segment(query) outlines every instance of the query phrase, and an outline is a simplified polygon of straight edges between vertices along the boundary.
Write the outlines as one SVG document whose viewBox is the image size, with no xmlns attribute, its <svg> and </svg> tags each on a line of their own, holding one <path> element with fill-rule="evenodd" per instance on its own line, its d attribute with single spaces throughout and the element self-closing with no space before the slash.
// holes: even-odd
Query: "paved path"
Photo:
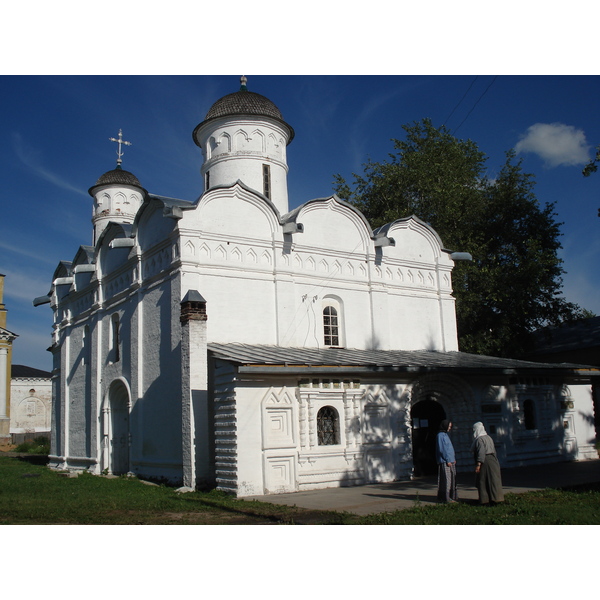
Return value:
<svg viewBox="0 0 600 600">
<path fill-rule="evenodd" d="M 350 487 L 341 487 L 264 496 L 253 496 L 248 498 L 267 502 L 311 509 L 345 511 L 360 515 L 387 512 L 412 507 L 417 500 L 423 504 L 435 504 L 437 492 L 437 476 L 428 476 L 409 481 Z M 508 469 L 502 469 L 503 486 L 505 493 L 521 493 L 537 489 L 556 488 L 585 483 L 600 482 L 600 459 L 580 462 L 568 462 Z M 474 482 L 474 473 L 459 473 L 457 477 L 459 499 L 476 501 L 478 497 Z"/>
</svg>

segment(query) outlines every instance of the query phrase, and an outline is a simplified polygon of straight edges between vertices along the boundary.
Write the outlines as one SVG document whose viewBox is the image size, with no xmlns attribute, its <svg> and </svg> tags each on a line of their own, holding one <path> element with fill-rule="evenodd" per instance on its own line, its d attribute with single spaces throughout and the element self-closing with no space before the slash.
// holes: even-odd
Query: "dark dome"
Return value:
<svg viewBox="0 0 600 600">
<path fill-rule="evenodd" d="M 130 172 L 118 167 L 101 175 L 94 186 L 89 189 L 90 196 L 94 194 L 94 190 L 99 186 L 110 185 L 126 185 L 135 186 L 143 190 L 141 184 L 135 175 Z"/>
<path fill-rule="evenodd" d="M 229 116 L 242 116 L 247 115 L 267 117 L 275 120 L 279 122 L 288 130 L 289 134 L 288 145 L 294 137 L 294 131 L 292 127 L 285 122 L 281 113 L 275 104 L 264 96 L 247 90 L 243 80 L 241 90 L 230 94 L 221 98 L 214 103 L 207 113 L 204 121 L 197 126 L 193 133 L 193 137 L 196 142 L 196 133 L 204 124 L 213 119 Z"/>
<path fill-rule="evenodd" d="M 236 115 L 245 114 L 271 117 L 279 120 L 283 120 L 281 113 L 274 103 L 267 98 L 259 94 L 248 91 L 240 91 L 226 95 L 215 102 L 206 115 L 205 120 L 230 115 Z"/>
</svg>

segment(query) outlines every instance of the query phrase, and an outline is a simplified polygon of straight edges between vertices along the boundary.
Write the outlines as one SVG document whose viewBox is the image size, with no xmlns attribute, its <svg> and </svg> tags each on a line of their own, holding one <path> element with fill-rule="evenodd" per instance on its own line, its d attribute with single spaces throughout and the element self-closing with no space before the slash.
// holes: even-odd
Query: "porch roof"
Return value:
<svg viewBox="0 0 600 600">
<path fill-rule="evenodd" d="M 563 363 L 543 363 L 471 354 L 460 352 L 442 352 L 423 350 L 408 351 L 396 350 L 364 350 L 344 348 L 303 348 L 268 345 L 253 345 L 237 343 L 208 343 L 208 350 L 212 356 L 238 365 L 238 371 L 244 373 L 260 373 L 312 374 L 332 372 L 343 373 L 408 373 L 447 372 L 478 374 L 496 374 L 530 376 L 570 375 L 580 377 L 600 376 L 600 367 Z"/>
</svg>

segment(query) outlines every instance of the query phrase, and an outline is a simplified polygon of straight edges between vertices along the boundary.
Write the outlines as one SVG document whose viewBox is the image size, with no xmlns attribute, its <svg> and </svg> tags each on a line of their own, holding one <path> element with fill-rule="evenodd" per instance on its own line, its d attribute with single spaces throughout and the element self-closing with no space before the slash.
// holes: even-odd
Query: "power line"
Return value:
<svg viewBox="0 0 600 600">
<path fill-rule="evenodd" d="M 459 125 L 454 131 L 453 134 L 455 134 L 462 125 L 467 119 L 473 111 L 479 102 L 487 92 L 493 84 L 497 78 L 499 76 L 494 76 L 493 80 L 492 81 L 487 87 L 477 100 L 471 109 L 460 124 Z"/>
<path fill-rule="evenodd" d="M 445 125 L 452 116 L 456 110 L 460 105 L 465 98 L 472 87 L 478 78 L 480 76 L 475 76 L 468 88 L 460 100 L 446 119 L 443 124 L 443 126 Z"/>
</svg>

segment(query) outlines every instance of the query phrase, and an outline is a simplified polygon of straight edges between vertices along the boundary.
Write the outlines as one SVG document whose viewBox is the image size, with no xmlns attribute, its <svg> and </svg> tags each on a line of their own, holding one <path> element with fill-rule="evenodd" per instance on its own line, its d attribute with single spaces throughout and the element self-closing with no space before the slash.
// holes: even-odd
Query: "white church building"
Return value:
<svg viewBox="0 0 600 600">
<path fill-rule="evenodd" d="M 295 133 L 272 101 L 247 89 L 244 77 L 240 90 L 217 100 L 192 134 L 202 153 L 203 192 L 195 202 L 149 194 L 133 174 L 121 168 L 121 150 L 116 168 L 102 175 L 89 191 L 93 201 L 93 244 L 80 246 L 71 261 L 60 262 L 54 273 L 50 293 L 33 301 L 36 305 L 50 302 L 54 314 L 52 435 L 50 464 L 54 469 L 134 475 L 193 488 L 217 487 L 241 497 L 335 486 L 395 481 L 430 473 L 435 468 L 432 444 L 442 419 L 451 418 L 459 471 L 471 469 L 471 425 L 481 419 L 495 440 L 502 466 L 596 458 L 591 382 L 599 370 L 575 365 L 535 363 L 459 353 L 452 283 L 453 262 L 466 257 L 446 248 L 434 229 L 415 217 L 406 217 L 374 231 L 359 210 L 334 196 L 310 200 L 291 211 L 288 207 L 286 150 Z"/>
</svg>

